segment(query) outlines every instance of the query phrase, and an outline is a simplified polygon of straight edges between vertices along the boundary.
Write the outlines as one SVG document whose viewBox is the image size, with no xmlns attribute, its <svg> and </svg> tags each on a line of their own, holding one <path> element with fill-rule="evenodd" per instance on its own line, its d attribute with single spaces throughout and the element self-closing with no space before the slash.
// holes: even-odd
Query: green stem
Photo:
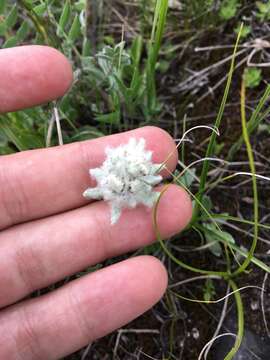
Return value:
<svg viewBox="0 0 270 360">
<path fill-rule="evenodd" d="M 228 96 L 232 80 L 235 64 L 236 55 L 239 43 L 241 36 L 243 25 L 242 23 L 240 30 L 238 34 L 237 40 L 235 45 L 227 81 L 224 93 L 219 110 L 215 123 L 216 129 L 219 129 L 223 115 Z M 210 163 L 209 161 L 204 161 L 203 167 L 200 178 L 200 184 L 198 194 L 198 198 L 200 202 L 201 202 L 205 189 Z M 206 157 L 211 157 L 213 154 L 217 136 L 216 132 L 213 132 L 210 139 L 206 154 Z M 193 214 L 192 221 L 192 225 L 196 222 L 199 215 L 200 209 L 198 203 L 196 203 Z"/>
<path fill-rule="evenodd" d="M 164 194 L 168 189 L 170 185 L 169 183 L 168 185 L 163 188 L 159 197 L 154 207 L 153 212 L 153 221 L 155 233 L 161 247 L 168 257 L 178 265 L 192 272 L 203 274 L 211 275 L 215 275 L 223 277 L 224 279 L 228 279 L 230 274 L 228 272 L 224 271 L 219 271 L 205 270 L 198 268 L 196 268 L 183 262 L 175 257 L 167 247 L 164 242 L 161 235 L 158 224 L 157 217 L 157 213 L 159 204 L 161 199 Z"/>
<path fill-rule="evenodd" d="M 253 153 L 249 137 L 247 126 L 245 107 L 245 83 L 242 79 L 241 94 L 241 111 L 242 127 L 243 137 L 246 145 L 252 177 L 253 191 L 254 213 L 254 236 L 252 244 L 249 252 L 247 257 L 243 263 L 232 275 L 236 276 L 240 274 L 245 271 L 245 270 L 249 265 L 254 254 L 257 244 L 259 228 L 258 226 L 259 218 L 258 198 L 258 194 L 256 174 L 256 170 L 255 166 Z"/>
<path fill-rule="evenodd" d="M 241 345 L 243 339 L 244 331 L 244 310 L 240 292 L 236 284 L 231 278 L 228 282 L 234 292 L 234 295 L 236 302 L 238 317 L 238 331 L 234 346 L 231 350 L 226 356 L 224 360 L 232 360 L 237 353 Z"/>
<path fill-rule="evenodd" d="M 270 94 L 270 85 L 268 85 L 264 93 L 252 115 L 250 119 L 247 124 L 247 128 L 249 135 L 250 136 L 256 129 L 258 127 L 262 120 L 266 118 L 269 113 L 270 109 L 269 108 L 265 109 L 267 110 L 261 114 L 261 112 L 266 103 L 269 98 Z M 235 153 L 239 150 L 242 145 L 244 141 L 243 135 L 241 135 L 241 136 L 238 140 L 231 148 L 228 155 L 228 160 L 230 160 L 234 157 Z"/>
<path fill-rule="evenodd" d="M 217 220 L 218 223 L 218 220 L 223 220 L 227 221 L 238 222 L 243 224 L 252 225 L 254 226 L 254 221 L 250 221 L 248 220 L 235 217 L 224 214 L 211 214 L 211 216 L 212 218 Z M 270 225 L 266 224 L 258 224 L 259 227 L 266 230 L 270 230 Z M 209 220 L 209 217 L 204 215 L 203 215 L 197 219 L 200 221 L 205 221 Z"/>
<path fill-rule="evenodd" d="M 43 38 L 46 45 L 54 45 L 54 41 L 51 40 L 50 37 L 47 32 L 46 28 L 42 19 L 38 16 L 28 2 L 24 0 L 18 0 L 19 3 L 21 3 L 21 5 L 26 11 L 28 16 L 32 21 L 36 28 L 36 29 L 38 32 Z"/>
<path fill-rule="evenodd" d="M 156 106 L 156 89 L 155 78 L 156 66 L 160 49 L 165 28 L 168 9 L 168 0 L 156 0 L 155 11 L 152 30 L 151 38 L 149 46 L 149 50 L 146 69 L 147 89 L 147 103 L 148 109 L 151 113 L 155 110 Z"/>
</svg>

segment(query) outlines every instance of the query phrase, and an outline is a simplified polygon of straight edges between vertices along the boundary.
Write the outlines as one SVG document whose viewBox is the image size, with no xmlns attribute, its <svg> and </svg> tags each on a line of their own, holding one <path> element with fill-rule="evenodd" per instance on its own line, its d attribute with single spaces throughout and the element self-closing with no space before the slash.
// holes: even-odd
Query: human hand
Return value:
<svg viewBox="0 0 270 360">
<path fill-rule="evenodd" d="M 104 150 L 107 145 L 115 146 L 127 142 L 130 137 L 146 138 L 147 148 L 153 151 L 153 162 L 162 163 L 172 151 L 173 153 L 166 165 L 173 172 L 177 162 L 177 152 L 173 141 L 167 133 L 155 127 L 147 127 L 125 133 L 59 147 L 29 151 L 0 157 L 0 309 L 0 359 L 17 360 L 43 360 L 58 359 L 80 348 L 129 322 L 153 306 L 162 297 L 167 285 L 167 274 L 162 264 L 155 258 L 148 256 L 135 257 L 77 279 L 48 294 L 32 299 L 23 299 L 34 291 L 48 286 L 91 265 L 149 244 L 155 240 L 151 212 L 142 206 L 132 210 L 125 210 L 116 226 L 110 226 L 110 208 L 102 201 L 87 203 L 81 193 L 89 186 L 94 185 L 88 174 L 88 169 L 100 166 L 104 159 Z M 72 73 L 68 61 L 54 49 L 37 46 L 29 46 L 0 51 L 0 112 L 14 111 L 52 100 L 64 94 L 72 83 Z M 185 227 L 191 216 L 191 201 L 181 188 L 172 185 L 161 199 L 158 211 L 158 221 L 162 237 L 169 237 Z"/>
</svg>

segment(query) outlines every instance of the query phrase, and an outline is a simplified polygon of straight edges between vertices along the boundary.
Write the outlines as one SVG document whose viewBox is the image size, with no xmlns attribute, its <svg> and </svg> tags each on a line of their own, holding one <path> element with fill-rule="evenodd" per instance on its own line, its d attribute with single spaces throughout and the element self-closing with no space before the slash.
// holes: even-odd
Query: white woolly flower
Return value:
<svg viewBox="0 0 270 360">
<path fill-rule="evenodd" d="M 159 195 L 158 192 L 153 191 L 153 187 L 162 182 L 162 176 L 157 173 L 163 168 L 162 164 L 152 164 L 152 152 L 145 149 L 145 139 L 142 138 L 137 141 L 135 138 L 130 138 L 129 143 L 113 148 L 108 147 L 104 150 L 107 156 L 104 162 L 100 168 L 90 169 L 89 174 L 96 179 L 97 185 L 95 188 L 90 188 L 85 191 L 83 196 L 88 199 L 103 199 L 111 204 L 111 224 L 115 224 L 120 217 L 123 208 L 134 208 L 139 204 L 143 204 L 148 207 L 152 207 L 157 200 Z"/>
</svg>

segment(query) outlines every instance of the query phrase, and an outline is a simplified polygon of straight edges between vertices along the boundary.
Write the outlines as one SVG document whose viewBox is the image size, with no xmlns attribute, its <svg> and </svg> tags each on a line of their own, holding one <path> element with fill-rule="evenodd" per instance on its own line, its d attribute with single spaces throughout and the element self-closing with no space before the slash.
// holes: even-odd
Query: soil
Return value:
<svg viewBox="0 0 270 360">
<path fill-rule="evenodd" d="M 224 302 L 208 305 L 189 302 L 178 298 L 168 291 L 162 301 L 144 315 L 127 326 L 121 336 L 116 332 L 94 343 L 89 347 L 66 358 L 68 360 L 92 360 L 171 359 L 196 360 L 205 344 L 212 338 L 220 318 Z M 220 26 L 217 31 L 206 31 L 187 47 L 184 53 L 180 55 L 181 49 L 173 60 L 166 74 L 159 73 L 157 82 L 159 86 L 159 95 L 165 104 L 158 124 L 177 138 L 182 134 L 183 119 L 186 114 L 188 127 L 205 124 L 209 125 L 213 124 L 219 107 L 225 84 L 197 104 L 198 98 L 204 94 L 220 80 L 228 72 L 228 64 L 210 71 L 201 84 L 195 83 L 194 88 L 186 91 L 177 90 L 178 85 L 188 76 L 187 68 L 197 72 L 231 54 L 231 49 L 198 53 L 193 50 L 197 46 L 230 45 L 234 43 L 234 39 L 228 27 Z M 253 212 L 252 189 L 251 182 L 237 179 L 214 189 L 210 194 L 216 213 L 226 212 L 233 216 L 243 217 L 252 220 Z M 240 67 L 235 74 L 220 131 L 222 135 L 218 143 L 225 143 L 218 157 L 226 158 L 228 151 L 241 134 L 240 105 L 240 82 L 244 67 Z M 245 329 L 249 336 L 259 336 L 254 340 L 263 348 L 268 349 L 269 341 L 261 306 L 261 290 L 253 288 L 248 288 L 241 291 L 245 312 Z M 195 235 L 185 234 L 173 240 L 168 245 L 173 253 L 187 263 L 209 269 L 225 269 L 226 263 L 208 251 L 196 253 L 179 252 L 176 247 L 198 246 L 199 242 Z M 270 176 L 270 150 L 269 133 L 264 130 L 251 138 L 256 160 L 260 165 L 257 172 Z M 193 146 L 187 145 L 187 163 L 205 155 L 206 141 L 209 131 L 198 131 L 191 136 L 194 142 Z M 195 275 L 170 262 L 157 247 L 156 255 L 164 261 L 169 271 L 171 285 Z M 269 223 L 270 193 L 270 184 L 259 180 L 260 218 Z M 262 286 L 265 273 L 255 266 L 251 266 L 248 273 L 237 279 L 238 286 Z M 205 280 L 189 283 L 175 289 L 180 295 L 195 299 L 203 299 Z M 224 323 L 219 333 L 235 332 L 237 322 L 233 295 L 229 300 Z M 259 235 L 267 241 L 259 241 L 256 251 L 256 256 L 270 266 L 269 244 L 270 238 L 269 232 L 262 230 Z M 247 105 L 249 109 L 260 98 L 269 76 L 265 71 L 264 81 L 257 89 L 248 91 Z M 230 350 L 226 341 L 213 347 L 206 359 L 222 360 L 224 354 Z M 228 228 L 234 237 L 237 244 L 249 248 L 252 238 L 235 229 Z M 270 328 L 270 281 L 266 281 L 264 308 L 266 320 Z M 224 281 L 214 281 L 214 299 L 225 296 L 227 286 Z M 247 161 L 246 149 L 242 147 L 233 160 L 239 162 Z M 181 35 L 175 34 L 173 41 L 176 45 L 187 40 Z M 233 167 L 234 171 L 249 171 L 248 164 Z M 270 355 L 249 355 L 251 359 L 270 359 Z M 252 227 L 233 224 L 248 232 L 252 232 Z M 252 345 L 249 337 L 244 347 Z M 118 10 L 125 16 L 125 9 L 121 8 Z M 143 330 L 154 331 L 149 333 L 139 333 Z M 132 127 L 141 125 L 131 121 Z"/>
</svg>

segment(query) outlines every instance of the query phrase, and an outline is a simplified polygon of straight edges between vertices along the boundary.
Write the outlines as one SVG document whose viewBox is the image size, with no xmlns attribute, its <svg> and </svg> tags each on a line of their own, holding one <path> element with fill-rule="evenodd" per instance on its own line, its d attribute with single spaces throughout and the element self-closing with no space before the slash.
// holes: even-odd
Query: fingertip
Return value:
<svg viewBox="0 0 270 360">
<path fill-rule="evenodd" d="M 153 161 L 156 163 L 161 163 L 165 162 L 166 167 L 169 171 L 169 172 L 173 171 L 176 167 L 178 160 L 178 152 L 174 140 L 168 132 L 161 128 L 154 126 L 147 126 L 141 129 L 145 132 L 147 138 L 149 138 L 149 146 L 153 152 Z M 164 170 L 162 174 L 164 176 L 169 176 L 168 171 Z"/>
<path fill-rule="evenodd" d="M 70 87 L 72 83 L 73 79 L 73 73 L 71 64 L 64 54 L 63 54 L 58 50 L 52 47 L 47 46 L 33 45 L 23 47 L 25 52 L 31 54 L 33 63 L 33 69 L 37 69 L 36 64 L 40 68 L 41 76 L 39 80 L 41 81 L 40 96 L 43 95 L 43 98 L 39 101 L 50 101 L 58 98 L 64 95 Z M 45 78 L 46 81 L 42 82 Z"/>
<path fill-rule="evenodd" d="M 42 52 L 43 50 L 45 54 L 46 55 L 52 58 L 49 60 L 52 62 L 52 66 L 55 68 L 54 71 L 57 75 L 58 77 L 55 90 L 56 91 L 55 95 L 56 97 L 60 97 L 64 95 L 68 90 L 71 86 L 73 81 L 73 72 L 71 64 L 64 54 L 63 54 L 55 48 L 43 46 L 40 46 Z"/>
<path fill-rule="evenodd" d="M 5 112 L 14 111 L 42 104 L 58 98 L 64 95 L 71 85 L 73 77 L 71 65 L 66 57 L 57 50 L 51 47 L 35 45 L 31 45 L 0 50 L 0 66 L 3 71 L 1 76 L 0 91 L 0 112 Z"/>
<path fill-rule="evenodd" d="M 176 145 L 174 140 L 169 133 L 161 128 L 154 126 L 146 126 L 141 128 L 140 128 L 127 132 L 126 135 L 130 135 L 131 134 L 137 138 L 141 138 L 142 137 L 146 139 L 146 148 L 153 152 L 152 159 L 154 163 L 164 163 L 167 169 L 160 172 L 163 177 L 167 177 L 171 175 L 171 173 L 176 167 L 178 160 L 178 153 Z"/>
<path fill-rule="evenodd" d="M 160 232 L 163 237 L 166 238 L 170 237 L 178 233 L 184 229 L 189 223 L 191 219 L 192 215 L 192 203 L 190 197 L 186 191 L 182 188 L 173 184 L 164 189 L 164 193 L 160 187 L 160 190 L 162 194 L 158 205 L 157 214 L 157 224 Z"/>
<path fill-rule="evenodd" d="M 152 256 L 145 255 L 134 258 L 136 265 L 136 272 L 139 277 L 141 277 L 141 285 L 142 289 L 141 292 L 145 297 L 147 293 L 147 296 L 145 299 L 147 303 L 147 307 L 150 308 L 160 300 L 164 294 L 167 288 L 168 282 L 168 276 L 167 271 L 165 267 L 161 261 L 156 258 Z"/>
</svg>

